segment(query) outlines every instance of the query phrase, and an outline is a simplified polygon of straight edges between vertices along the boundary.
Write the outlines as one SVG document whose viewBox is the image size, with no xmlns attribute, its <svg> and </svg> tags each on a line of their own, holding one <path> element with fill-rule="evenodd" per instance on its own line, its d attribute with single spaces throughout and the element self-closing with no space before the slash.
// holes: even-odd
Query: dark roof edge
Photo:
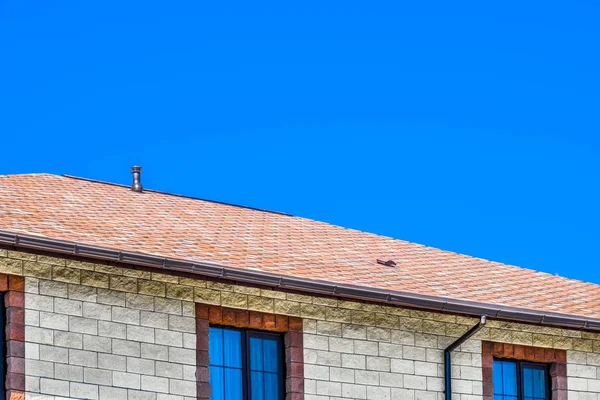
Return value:
<svg viewBox="0 0 600 400">
<path fill-rule="evenodd" d="M 144 188 L 143 191 L 182 198 L 193 200 L 201 201 L 223 205 L 233 207 L 274 214 L 290 217 L 294 217 L 294 215 L 283 212 L 236 204 L 224 202 L 225 201 L 212 200 L 191 196 L 166 192 Z M 132 186 L 88 178 L 87 178 L 64 174 L 63 173 L 62 177 L 90 182 L 93 183 L 97 183 L 125 188 L 129 188 Z"/>
<path fill-rule="evenodd" d="M 600 331 L 600 319 L 583 317 L 560 313 L 550 313 L 515 307 L 502 307 L 498 305 L 397 291 L 393 291 L 300 278 L 290 277 L 258 271 L 233 268 L 209 262 L 196 262 L 114 249 L 55 239 L 0 230 L 0 244 L 10 245 L 18 247 L 86 257 L 100 260 L 117 262 L 167 270 L 186 272 L 203 276 L 237 281 L 249 284 L 255 284 L 317 294 L 372 301 L 400 306 L 407 306 L 434 311 L 470 315 L 477 317 L 485 314 L 489 317 L 518 322 L 538 324 L 566 328 Z"/>
</svg>

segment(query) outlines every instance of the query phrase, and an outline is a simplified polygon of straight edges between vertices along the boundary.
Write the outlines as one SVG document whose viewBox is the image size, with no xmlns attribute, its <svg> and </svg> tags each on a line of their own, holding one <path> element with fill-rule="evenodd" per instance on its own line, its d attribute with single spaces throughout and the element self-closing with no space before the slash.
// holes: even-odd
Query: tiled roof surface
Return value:
<svg viewBox="0 0 600 400">
<path fill-rule="evenodd" d="M 0 230 L 40 236 L 193 261 L 210 261 L 226 266 L 381 289 L 393 290 L 523 308 L 539 311 L 563 313 L 600 319 L 600 286 L 432 248 L 404 241 L 344 228 L 312 220 L 155 192 L 135 193 L 126 187 L 48 174 L 0 176 Z M 393 260 L 398 264 L 393 268 L 376 263 L 377 258 Z"/>
</svg>

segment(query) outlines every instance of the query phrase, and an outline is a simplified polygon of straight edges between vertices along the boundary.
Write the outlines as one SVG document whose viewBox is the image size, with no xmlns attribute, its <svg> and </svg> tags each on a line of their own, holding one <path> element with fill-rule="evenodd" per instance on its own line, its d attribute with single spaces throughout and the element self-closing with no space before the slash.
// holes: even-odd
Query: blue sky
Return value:
<svg viewBox="0 0 600 400">
<path fill-rule="evenodd" d="M 129 184 L 131 164 L 143 165 L 143 183 L 148 188 L 275 210 L 569 277 L 600 283 L 598 254 L 600 215 L 600 27 L 598 2 L 356 2 L 352 1 L 254 2 L 168 2 L 107 0 L 102 2 L 4 2 L 0 7 L 0 173 L 52 172 Z"/>
</svg>

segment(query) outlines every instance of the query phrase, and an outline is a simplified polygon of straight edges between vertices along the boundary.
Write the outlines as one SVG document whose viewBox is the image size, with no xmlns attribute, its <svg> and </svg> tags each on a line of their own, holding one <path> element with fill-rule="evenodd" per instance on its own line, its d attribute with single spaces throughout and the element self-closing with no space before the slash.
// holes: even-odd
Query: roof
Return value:
<svg viewBox="0 0 600 400">
<path fill-rule="evenodd" d="M 417 294 L 590 318 L 600 318 L 600 286 L 531 270 L 489 261 L 299 217 L 152 191 L 137 193 L 124 186 L 50 174 L 0 175 L 0 230 L 135 252 L 196 262 L 211 262 L 234 268 L 378 289 L 399 291 Z M 395 267 L 378 264 L 376 259 L 395 260 Z"/>
</svg>

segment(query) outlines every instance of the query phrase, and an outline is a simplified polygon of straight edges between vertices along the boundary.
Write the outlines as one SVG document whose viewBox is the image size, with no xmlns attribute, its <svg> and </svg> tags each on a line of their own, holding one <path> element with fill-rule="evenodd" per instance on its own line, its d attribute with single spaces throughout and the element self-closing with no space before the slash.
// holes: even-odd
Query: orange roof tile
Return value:
<svg viewBox="0 0 600 400">
<path fill-rule="evenodd" d="M 0 176 L 0 230 L 33 235 L 192 261 L 208 261 L 231 267 L 360 286 L 428 295 L 593 318 L 600 318 L 600 286 L 463 255 L 302 218 L 156 192 L 134 193 L 127 187 L 68 177 L 45 174 Z M 376 263 L 376 259 L 393 260 L 398 264 L 394 268 Z"/>
</svg>

